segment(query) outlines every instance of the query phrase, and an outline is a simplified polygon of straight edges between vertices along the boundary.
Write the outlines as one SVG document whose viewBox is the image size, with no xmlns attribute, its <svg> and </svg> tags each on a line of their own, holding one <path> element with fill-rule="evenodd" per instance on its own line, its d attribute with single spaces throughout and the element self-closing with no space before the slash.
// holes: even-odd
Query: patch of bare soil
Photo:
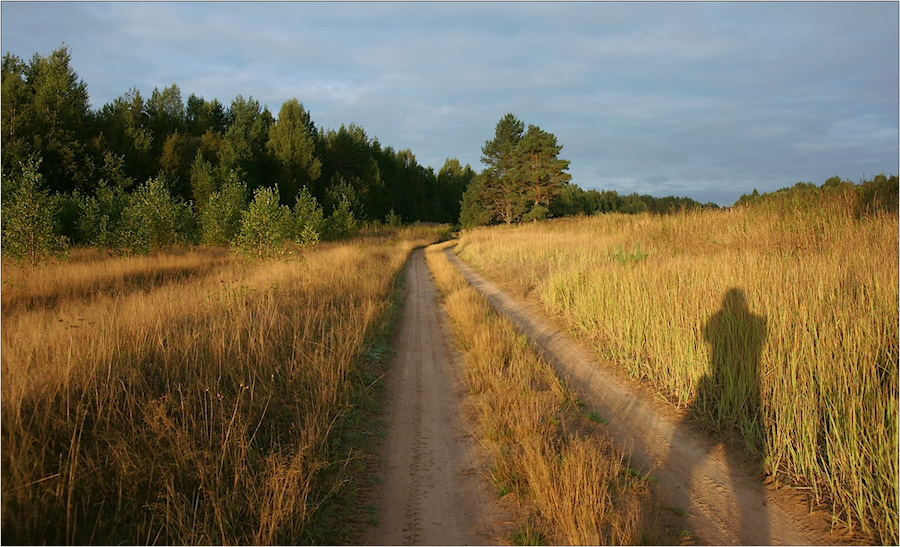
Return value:
<svg viewBox="0 0 900 547">
<path fill-rule="evenodd" d="M 740 450 L 730 449 L 699 431 L 684 412 L 663 401 L 649 389 L 606 364 L 589 348 L 577 342 L 531 307 L 512 298 L 468 266 L 449 248 L 446 253 L 474 287 L 484 294 L 496 309 L 510 318 L 521 332 L 539 345 L 567 384 L 581 394 L 588 407 L 609 422 L 606 429 L 613 441 L 631 454 L 631 466 L 653 476 L 652 492 L 657 505 L 682 517 L 689 530 L 688 541 L 706 544 L 786 545 L 847 543 L 852 540 L 831 530 L 829 514 L 821 510 L 812 510 L 805 496 L 789 488 L 777 488 L 759 473 L 760 466 Z"/>
<path fill-rule="evenodd" d="M 511 521 L 496 502 L 496 495 L 492 494 L 475 441 L 467 432 L 461 404 L 464 394 L 458 371 L 460 362 L 448 341 L 448 333 L 441 326 L 445 321 L 435 285 L 425 261 L 423 249 L 412 252 L 406 268 L 407 294 L 396 343 L 397 357 L 388 378 L 388 391 L 391 403 L 388 412 L 388 432 L 378 483 L 367 502 L 377 508 L 372 523 L 362 539 L 363 543 L 373 545 L 449 545 L 498 543 Z"/>
</svg>

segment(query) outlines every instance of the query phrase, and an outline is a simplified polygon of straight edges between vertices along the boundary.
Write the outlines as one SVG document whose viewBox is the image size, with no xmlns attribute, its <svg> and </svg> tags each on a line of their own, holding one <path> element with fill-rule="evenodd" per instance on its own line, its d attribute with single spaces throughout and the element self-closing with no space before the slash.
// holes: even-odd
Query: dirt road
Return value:
<svg viewBox="0 0 900 547">
<path fill-rule="evenodd" d="M 441 326 L 445 323 L 436 288 L 424 258 L 424 250 L 418 249 L 411 254 L 406 271 L 407 294 L 397 341 L 397 357 L 388 381 L 391 404 L 388 414 L 389 428 L 381 477 L 383 481 L 371 502 L 377 509 L 377 525 L 370 528 L 363 542 L 373 545 L 443 544 L 448 545 L 497 543 L 503 520 L 502 512 L 496 506 L 481 467 L 474 441 L 466 432 L 461 411 L 461 401 L 464 391 L 457 375 L 459 361 L 447 339 L 450 333 Z"/>
<path fill-rule="evenodd" d="M 510 318 L 520 330 L 541 347 L 562 378 L 583 396 L 588 406 L 608 420 L 608 432 L 618 445 L 631 452 L 631 466 L 648 472 L 659 481 L 652 487 L 659 502 L 675 511 L 687 514 L 687 520 L 700 543 L 765 545 L 770 544 L 840 544 L 846 540 L 831 533 L 826 514 L 820 511 L 810 514 L 807 502 L 796 492 L 766 486 L 752 462 L 699 433 L 683 413 L 656 398 L 653 393 L 603 364 L 596 354 L 544 319 L 529 306 L 511 298 L 460 260 L 452 246 L 445 252 L 473 286 L 485 295 L 496 309 Z"/>
</svg>

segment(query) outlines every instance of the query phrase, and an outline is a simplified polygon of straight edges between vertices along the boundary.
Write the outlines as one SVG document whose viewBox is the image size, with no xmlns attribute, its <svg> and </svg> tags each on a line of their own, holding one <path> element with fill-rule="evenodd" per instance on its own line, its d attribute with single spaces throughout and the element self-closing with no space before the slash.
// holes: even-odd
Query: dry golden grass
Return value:
<svg viewBox="0 0 900 547">
<path fill-rule="evenodd" d="M 493 480 L 502 496 L 513 491 L 529 502 L 541 523 L 537 527 L 544 537 L 557 544 L 633 544 L 643 537 L 641 502 L 647 495 L 646 485 L 629 474 L 623 453 L 613 448 L 599 425 L 587 419 L 575 395 L 564 386 L 550 366 L 523 337 L 517 334 L 511 322 L 494 314 L 483 297 L 470 287 L 443 253 L 444 246 L 431 246 L 426 253 L 428 264 L 445 299 L 444 306 L 453 324 L 457 342 L 465 358 L 464 374 L 477 424 L 477 433 L 491 458 Z"/>
<path fill-rule="evenodd" d="M 4 316 L 16 313 L 23 309 L 50 308 L 61 302 L 111 296 L 117 294 L 125 295 L 132 292 L 151 289 L 159 285 L 207 275 L 232 262 L 227 248 L 196 248 L 188 250 L 175 249 L 166 253 L 159 253 L 152 256 L 116 257 L 102 254 L 92 249 L 75 249 L 70 260 L 58 260 L 36 268 L 21 265 L 9 260 L 2 262 L 3 274 L 2 307 Z"/>
<path fill-rule="evenodd" d="M 898 217 L 890 215 L 857 218 L 854 192 L 838 192 L 788 197 L 744 208 L 663 216 L 609 215 L 518 226 L 480 229 L 462 234 L 461 255 L 489 276 L 533 300 L 604 355 L 638 377 L 652 381 L 672 403 L 687 406 L 710 427 L 727 436 L 737 434 L 738 441 L 763 460 L 767 473 L 809 486 L 817 499 L 831 501 L 837 518 L 882 542 L 898 542 Z M 730 362 L 743 362 L 744 368 L 719 367 Z M 741 312 L 730 294 L 747 305 Z"/>
<path fill-rule="evenodd" d="M 348 384 L 373 331 L 389 307 L 395 280 L 412 247 L 435 241 L 438 230 L 405 230 L 396 235 L 308 249 L 292 260 L 253 264 L 236 261 L 214 250 L 145 259 L 102 259 L 58 264 L 45 269 L 19 270 L 3 264 L 2 371 L 2 526 L 6 542 L 17 543 L 73 543 L 280 544 L 315 539 L 310 531 L 317 508 L 330 493 L 316 483 L 322 470 L 332 465 L 325 450 L 330 432 L 346 407 Z"/>
</svg>

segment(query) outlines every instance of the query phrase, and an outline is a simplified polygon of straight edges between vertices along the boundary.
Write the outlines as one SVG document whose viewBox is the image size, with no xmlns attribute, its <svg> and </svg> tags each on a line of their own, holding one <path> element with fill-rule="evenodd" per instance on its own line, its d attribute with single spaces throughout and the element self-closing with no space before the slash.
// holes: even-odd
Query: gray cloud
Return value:
<svg viewBox="0 0 900 547">
<path fill-rule="evenodd" d="M 663 195 L 674 193 L 727 204 L 755 188 L 766 192 L 804 179 L 820 183 L 835 174 L 850 178 L 898 170 L 898 5 L 892 3 L 82 3 L 2 3 L 2 50 L 27 58 L 36 52 L 46 54 L 63 42 L 70 44 L 76 71 L 87 83 L 96 108 L 136 86 L 147 95 L 155 87 L 178 83 L 184 94 L 195 93 L 228 104 L 237 94 L 251 95 L 277 113 L 283 101 L 296 97 L 306 105 L 318 125 L 332 128 L 355 121 L 386 145 L 413 150 L 420 162 L 439 168 L 449 156 L 479 168 L 480 146 L 491 137 L 497 120 L 508 111 L 557 135 L 575 182 L 584 186 Z"/>
</svg>

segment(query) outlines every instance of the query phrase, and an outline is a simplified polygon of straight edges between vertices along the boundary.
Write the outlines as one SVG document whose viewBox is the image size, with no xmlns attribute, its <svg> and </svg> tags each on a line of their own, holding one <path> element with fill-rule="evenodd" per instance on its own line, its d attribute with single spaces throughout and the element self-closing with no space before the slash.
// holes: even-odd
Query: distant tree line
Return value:
<svg viewBox="0 0 900 547">
<path fill-rule="evenodd" d="M 142 252 L 176 242 L 232 243 L 238 240 L 242 226 L 249 230 L 251 203 L 264 202 L 269 213 L 279 218 L 278 237 L 310 242 L 312 230 L 320 237 L 341 237 L 366 221 L 455 223 L 459 217 L 461 195 L 476 173 L 450 158 L 438 173 L 418 164 L 412 151 L 384 147 L 357 125 L 342 126 L 337 130 L 320 130 L 296 98 L 283 103 L 277 117 L 251 97 L 237 96 L 229 106 L 191 94 L 185 102 L 177 84 L 154 90 L 148 99 L 135 88 L 95 111 L 90 108 L 86 84 L 74 73 L 68 48 L 62 47 L 48 56 L 35 55 L 29 62 L 7 53 L 2 61 L 2 173 L 4 254 L 21 254 L 13 235 L 34 228 L 62 248 L 67 244 L 96 245 L 129 252 Z M 16 219 L 15 212 L 37 206 L 46 219 Z M 309 227 L 286 227 L 307 218 L 311 214 Z"/>
<path fill-rule="evenodd" d="M 658 198 L 653 196 L 634 193 L 627 195 L 622 195 L 614 190 L 597 190 L 593 189 L 585 190 L 574 184 L 569 184 L 551 203 L 550 209 L 551 215 L 557 217 L 575 215 L 592 215 L 610 213 L 637 214 L 641 213 L 662 214 L 669 214 L 687 210 L 704 209 L 719 209 L 718 205 L 714 203 L 701 203 L 689 197 L 678 197 L 670 196 Z"/>
<path fill-rule="evenodd" d="M 804 204 L 815 204 L 819 198 L 826 198 L 841 194 L 852 198 L 852 206 L 856 215 L 861 217 L 881 213 L 898 214 L 900 210 L 900 178 L 896 175 L 886 175 L 882 173 L 869 179 L 864 176 L 856 183 L 837 176 L 830 177 L 820 187 L 811 182 L 798 182 L 793 186 L 780 189 L 773 192 L 760 194 L 755 188 L 752 193 L 742 195 L 736 203 L 736 207 L 757 204 L 781 204 L 787 202 L 795 205 Z"/>
</svg>

